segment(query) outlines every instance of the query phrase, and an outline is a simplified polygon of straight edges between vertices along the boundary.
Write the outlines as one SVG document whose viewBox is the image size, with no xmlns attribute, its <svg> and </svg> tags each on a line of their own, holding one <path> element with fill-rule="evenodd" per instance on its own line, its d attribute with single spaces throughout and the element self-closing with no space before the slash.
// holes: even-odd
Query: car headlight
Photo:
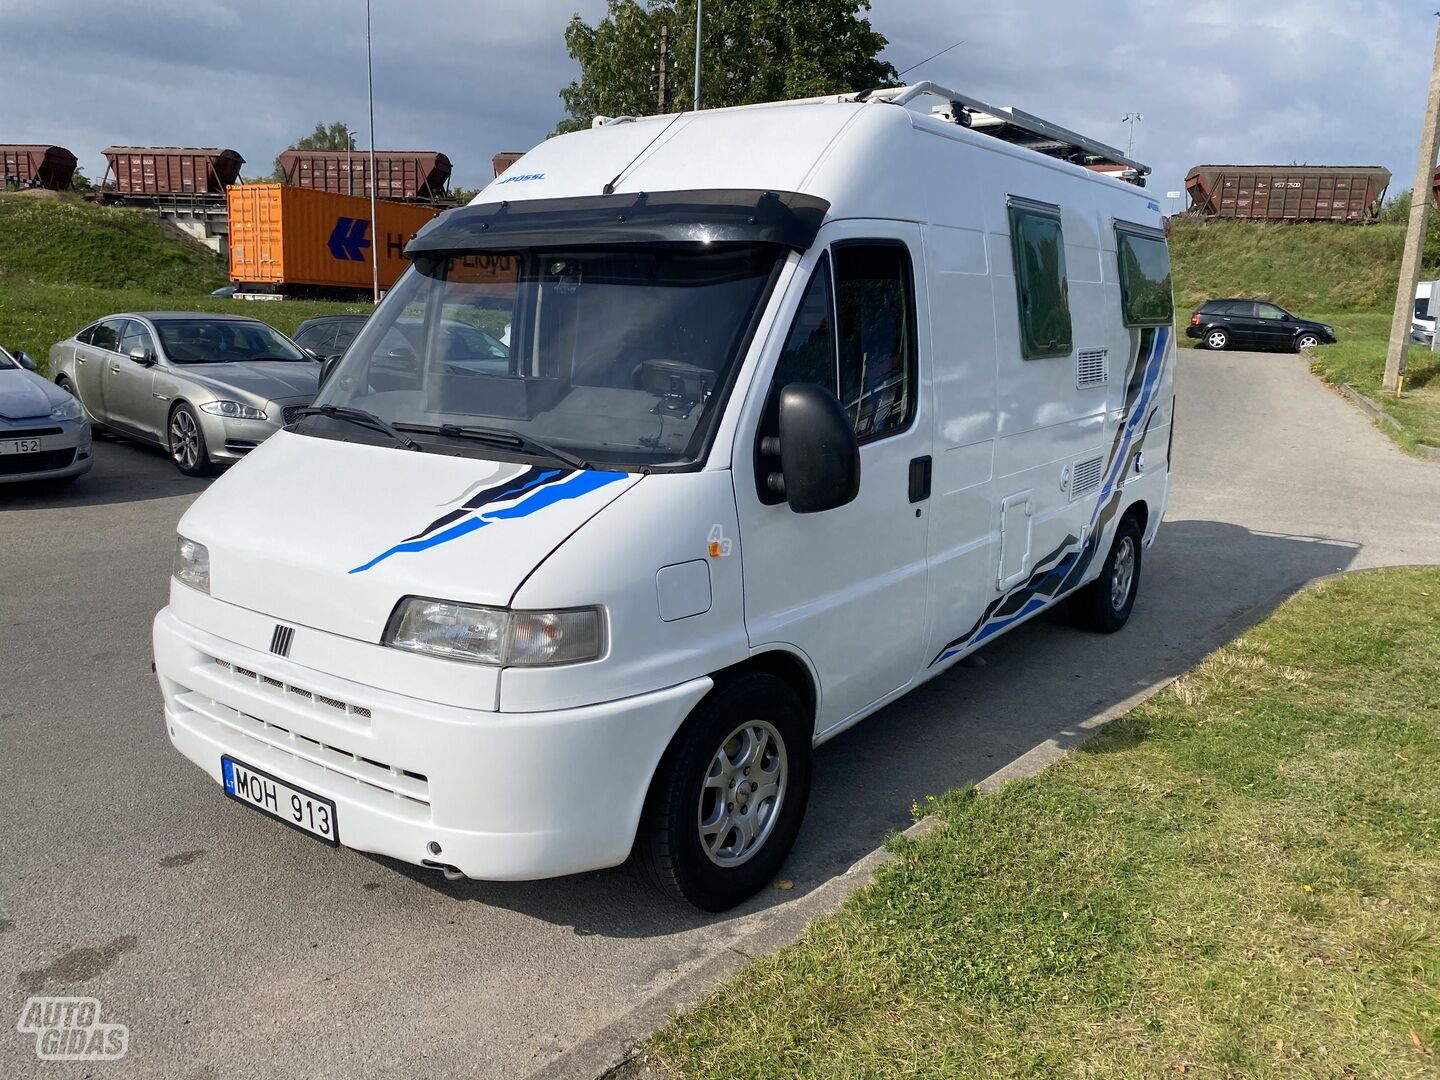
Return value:
<svg viewBox="0 0 1440 1080">
<path fill-rule="evenodd" d="M 177 536 L 177 544 L 174 563 L 174 575 L 176 579 L 197 590 L 208 594 L 210 583 L 210 568 L 208 548 L 204 545 L 182 536 Z"/>
<path fill-rule="evenodd" d="M 66 400 L 54 406 L 50 415 L 52 419 L 60 421 L 77 420 L 83 417 L 83 408 L 77 399 L 67 396 Z"/>
<path fill-rule="evenodd" d="M 1333 336 L 1335 332 L 1332 326 L 1322 324 L 1322 328 L 1327 335 Z"/>
<path fill-rule="evenodd" d="M 598 659 L 603 650 L 603 618 L 598 607 L 552 611 L 518 611 L 408 596 L 397 606 L 384 635 L 383 644 L 396 648 L 457 660 L 500 666 L 538 666 L 574 663 Z"/>
<path fill-rule="evenodd" d="M 232 400 L 218 400 L 203 404 L 199 407 L 206 412 L 228 418 L 252 420 L 264 420 L 268 417 L 264 410 Z"/>
</svg>

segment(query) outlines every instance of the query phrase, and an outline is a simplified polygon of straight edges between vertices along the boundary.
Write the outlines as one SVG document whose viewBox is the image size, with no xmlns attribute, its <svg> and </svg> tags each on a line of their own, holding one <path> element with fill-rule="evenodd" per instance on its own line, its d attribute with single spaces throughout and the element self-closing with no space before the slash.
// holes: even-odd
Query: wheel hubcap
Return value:
<svg viewBox="0 0 1440 1080">
<path fill-rule="evenodd" d="M 172 455 L 176 461 L 187 468 L 193 468 L 197 466 L 199 455 L 199 433 L 194 420 L 187 411 L 178 411 L 173 418 L 170 427 Z"/>
<path fill-rule="evenodd" d="M 778 817 L 787 786 L 788 766 L 784 742 L 776 729 L 768 722 L 756 720 L 739 725 L 721 744 L 708 767 L 700 795 L 697 822 L 702 847 L 711 861 L 723 867 L 739 866 L 755 854 L 766 842 Z"/>
<path fill-rule="evenodd" d="M 1226 341 L 1224 334 L 1216 333 L 1211 335 L 1208 340 L 1208 344 L 1213 348 L 1222 348 Z"/>
<path fill-rule="evenodd" d="M 1112 573 L 1111 605 L 1117 612 L 1123 610 L 1128 599 L 1134 578 L 1135 562 L 1135 547 L 1131 537 L 1127 536 L 1121 540 L 1116 556 Z"/>
</svg>

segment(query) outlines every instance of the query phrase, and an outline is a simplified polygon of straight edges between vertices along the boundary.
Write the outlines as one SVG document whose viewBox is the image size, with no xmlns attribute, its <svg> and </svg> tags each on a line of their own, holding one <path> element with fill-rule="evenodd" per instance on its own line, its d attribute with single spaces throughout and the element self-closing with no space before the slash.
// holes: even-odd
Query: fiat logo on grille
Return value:
<svg viewBox="0 0 1440 1080">
<path fill-rule="evenodd" d="M 283 657 L 288 657 L 294 634 L 294 629 L 280 624 L 276 624 L 271 638 L 270 650 L 273 654 Z"/>
</svg>

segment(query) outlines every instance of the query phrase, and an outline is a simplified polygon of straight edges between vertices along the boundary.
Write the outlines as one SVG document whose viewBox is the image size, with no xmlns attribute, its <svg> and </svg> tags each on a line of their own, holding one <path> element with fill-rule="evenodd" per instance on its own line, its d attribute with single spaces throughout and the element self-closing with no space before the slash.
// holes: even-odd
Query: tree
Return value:
<svg viewBox="0 0 1440 1080">
<path fill-rule="evenodd" d="M 317 122 L 313 132 L 296 140 L 290 148 L 295 149 L 330 150 L 345 151 L 353 148 L 352 138 L 346 125 L 342 122 L 337 121 L 327 125 L 323 122 Z M 279 157 L 274 162 L 273 179 L 277 182 L 285 182 L 286 176 Z"/>
<path fill-rule="evenodd" d="M 895 83 L 895 67 L 877 57 L 888 41 L 868 23 L 869 0 L 706 0 L 702 30 L 701 96 L 704 107 L 720 107 L 852 91 Z M 669 44 L 668 77 L 673 110 L 689 107 L 693 92 L 695 0 L 610 0 L 607 14 L 593 28 L 575 14 L 564 32 L 568 52 L 581 65 L 581 76 L 559 93 L 569 114 L 556 128 L 562 132 L 585 128 L 596 115 L 649 115 L 660 111 L 656 86 L 662 26 Z"/>
</svg>

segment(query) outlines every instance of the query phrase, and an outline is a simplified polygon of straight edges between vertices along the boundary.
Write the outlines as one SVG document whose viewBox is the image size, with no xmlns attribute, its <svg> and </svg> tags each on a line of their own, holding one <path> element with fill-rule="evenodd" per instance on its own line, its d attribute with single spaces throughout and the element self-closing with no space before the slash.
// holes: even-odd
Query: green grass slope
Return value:
<svg viewBox="0 0 1440 1080">
<path fill-rule="evenodd" d="M 224 259 L 146 211 L 99 206 L 74 198 L 39 198 L 29 195 L 0 195 L 0 277 L 33 283 L 145 291 L 158 294 L 207 293 L 228 281 Z"/>
<path fill-rule="evenodd" d="M 44 366 L 52 343 L 68 337 L 91 320 L 117 312 L 159 309 L 236 312 L 254 315 L 288 333 L 313 314 L 368 310 L 369 305 L 302 302 L 240 303 L 208 295 L 228 280 L 224 259 L 147 211 L 96 206 L 72 196 L 48 197 L 25 194 L 0 194 L 0 346 L 26 351 Z"/>
</svg>

